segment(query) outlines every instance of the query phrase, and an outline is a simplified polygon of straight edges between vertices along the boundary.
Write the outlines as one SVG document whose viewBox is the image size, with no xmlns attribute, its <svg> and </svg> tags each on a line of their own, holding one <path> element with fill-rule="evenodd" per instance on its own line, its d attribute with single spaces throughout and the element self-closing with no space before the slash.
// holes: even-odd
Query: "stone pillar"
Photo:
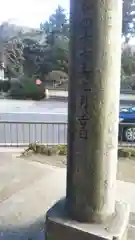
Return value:
<svg viewBox="0 0 135 240">
<path fill-rule="evenodd" d="M 115 190 L 116 182 L 117 160 L 118 135 L 119 113 L 120 79 L 121 63 L 121 40 L 122 18 L 122 0 L 71 0 L 70 29 L 71 34 L 70 43 L 70 67 L 68 121 L 68 153 L 67 176 L 67 192 L 65 201 L 57 203 L 47 214 L 46 229 L 46 236 L 47 240 L 67 240 L 74 239 L 81 240 L 116 239 L 121 240 L 126 239 L 126 235 L 129 215 L 128 205 L 115 202 Z"/>
<path fill-rule="evenodd" d="M 91 0 L 87 1 L 83 0 L 73 0 L 71 3 L 71 34 L 70 51 L 71 55 L 70 60 L 69 105 L 69 112 L 68 131 L 69 135 L 68 142 L 68 158 L 67 191 L 67 205 L 72 218 L 80 221 L 97 222 L 101 222 L 114 213 L 115 207 L 115 187 L 116 181 L 117 159 L 119 105 L 120 87 L 121 49 L 122 8 L 122 0 Z"/>
</svg>

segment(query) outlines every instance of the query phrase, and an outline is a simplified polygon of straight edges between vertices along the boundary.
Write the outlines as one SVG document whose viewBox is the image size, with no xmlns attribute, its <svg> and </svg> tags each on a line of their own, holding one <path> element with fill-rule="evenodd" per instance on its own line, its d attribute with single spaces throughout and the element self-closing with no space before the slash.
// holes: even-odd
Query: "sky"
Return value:
<svg viewBox="0 0 135 240">
<path fill-rule="evenodd" d="M 8 21 L 12 23 L 14 23 L 18 25 L 27 26 L 31 27 L 38 28 L 41 22 L 43 22 L 48 19 L 49 15 L 53 13 L 56 8 L 57 8 L 58 4 L 60 5 L 68 11 L 69 9 L 69 0 L 19 0 L 2 0 L 1 3 L 0 20 L 0 24 L 4 21 Z"/>
</svg>

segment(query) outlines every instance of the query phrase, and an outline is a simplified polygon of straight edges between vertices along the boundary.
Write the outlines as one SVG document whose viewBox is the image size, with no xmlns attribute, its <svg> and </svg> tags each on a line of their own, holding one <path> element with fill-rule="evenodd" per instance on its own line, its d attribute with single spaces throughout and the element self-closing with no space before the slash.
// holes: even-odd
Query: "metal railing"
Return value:
<svg viewBox="0 0 135 240">
<path fill-rule="evenodd" d="M 60 122 L 54 123 L 49 123 L 51 122 L 46 123 L 42 122 L 18 122 L 0 121 L 0 147 L 12 146 L 13 147 L 27 146 L 31 143 L 33 143 L 37 142 L 43 144 L 49 145 L 60 144 L 66 144 L 67 142 L 67 123 Z"/>
<path fill-rule="evenodd" d="M 27 146 L 31 143 L 33 143 L 37 142 L 43 144 L 49 145 L 62 144 L 67 144 L 67 123 L 65 122 L 30 122 L 0 121 L 0 147 L 18 147 L 22 146 L 23 147 Z M 119 126 L 119 143 L 120 145 L 129 146 L 135 146 L 135 140 L 134 142 L 126 143 L 128 142 L 123 142 L 123 137 L 122 139 L 124 128 L 127 126 L 134 127 L 135 129 L 135 123 L 120 123 Z"/>
</svg>

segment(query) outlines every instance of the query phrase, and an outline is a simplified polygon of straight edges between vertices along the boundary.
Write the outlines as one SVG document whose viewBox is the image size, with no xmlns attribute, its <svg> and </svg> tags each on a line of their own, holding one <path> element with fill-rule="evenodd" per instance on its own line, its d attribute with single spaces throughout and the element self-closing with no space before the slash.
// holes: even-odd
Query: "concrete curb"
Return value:
<svg viewBox="0 0 135 240">
<path fill-rule="evenodd" d="M 51 101 L 60 101 L 67 102 L 68 101 L 68 97 L 60 96 L 51 96 L 46 100 Z M 133 100 L 120 100 L 120 105 L 135 105 L 135 99 Z"/>
<path fill-rule="evenodd" d="M 55 101 L 53 100 L 58 101 L 67 101 L 68 99 L 68 97 L 64 96 L 66 97 L 62 96 L 48 96 L 50 97 L 46 100 L 50 100 Z"/>
<path fill-rule="evenodd" d="M 11 153 L 9 152 L 14 153 L 19 153 L 20 151 L 20 153 L 26 148 L 24 147 L 17 147 L 19 148 L 15 147 L 10 147 L 12 148 L 6 147 L 0 147 L 0 152 L 3 153 Z"/>
</svg>

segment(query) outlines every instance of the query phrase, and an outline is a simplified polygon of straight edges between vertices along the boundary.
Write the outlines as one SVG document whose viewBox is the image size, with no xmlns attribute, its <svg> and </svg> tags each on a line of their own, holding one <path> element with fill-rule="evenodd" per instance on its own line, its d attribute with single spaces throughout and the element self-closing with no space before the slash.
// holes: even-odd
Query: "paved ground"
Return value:
<svg viewBox="0 0 135 240">
<path fill-rule="evenodd" d="M 65 195 L 66 178 L 65 161 L 63 157 L 40 157 L 36 155 L 24 159 L 19 157 L 21 153 L 14 153 L 13 150 L 6 153 L 3 153 L 1 148 L 0 159 L 0 240 L 44 240 L 44 231 L 45 214 L 48 208 L 57 201 L 57 200 Z M 122 160 L 119 163 L 119 169 L 118 178 L 123 180 L 126 175 L 126 180 L 131 180 L 132 183 L 120 181 L 117 181 L 117 200 L 120 200 L 129 202 L 131 207 L 131 211 L 135 213 L 135 184 L 133 183 L 135 180 L 135 174 L 133 174 L 135 170 L 135 164 L 132 160 L 127 163 Z M 131 221 L 135 224 L 135 218 L 133 214 Z"/>
<path fill-rule="evenodd" d="M 15 158 L 9 154 L 1 154 L 0 163 L 0 239 L 5 240 L 18 240 L 23 239 L 28 240 L 37 240 L 44 239 L 44 232 L 43 234 L 45 219 L 45 214 L 48 208 L 64 194 L 65 196 L 65 171 L 57 168 L 29 161 L 24 161 L 21 159 Z"/>
<path fill-rule="evenodd" d="M 12 100 L 0 99 L 0 120 L 7 121 L 32 121 L 51 122 L 63 122 L 67 121 L 67 107 L 68 103 L 65 101 L 66 102 L 58 101 L 51 101 L 47 100 L 43 101 L 30 101 L 24 100 L 26 101 L 20 100 Z M 122 107 L 127 106 L 128 104 L 120 106 Z"/>
<path fill-rule="evenodd" d="M 48 100 L 42 101 L 30 101 L 24 100 L 26 101 L 20 100 L 11 100 L 1 99 L 0 102 L 0 120 L 19 121 L 33 121 L 54 122 L 65 121 L 66 118 L 63 116 L 67 116 L 67 102 L 47 101 Z"/>
</svg>

